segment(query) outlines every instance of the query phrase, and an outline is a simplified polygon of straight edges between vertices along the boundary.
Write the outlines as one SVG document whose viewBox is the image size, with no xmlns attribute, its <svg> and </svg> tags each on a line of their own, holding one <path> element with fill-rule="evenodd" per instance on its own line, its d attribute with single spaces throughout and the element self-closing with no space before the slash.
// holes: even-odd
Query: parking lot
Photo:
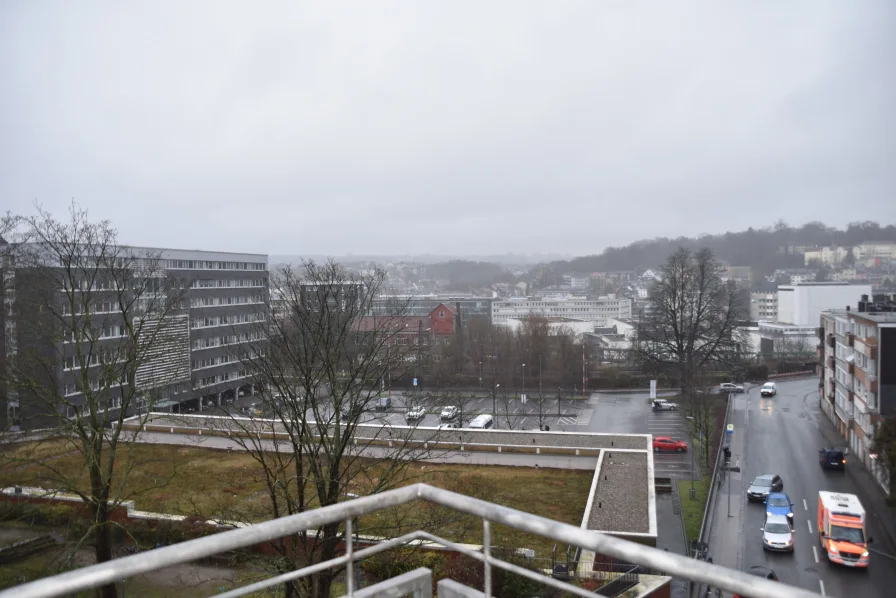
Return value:
<svg viewBox="0 0 896 598">
<path fill-rule="evenodd" d="M 539 405 L 537 401 L 530 399 L 524 404 L 518 398 L 505 400 L 500 398 L 493 402 L 492 397 L 479 397 L 458 402 L 456 406 L 463 410 L 463 424 L 467 425 L 476 415 L 497 413 L 496 429 L 529 430 L 538 429 L 540 424 L 548 427 L 554 431 L 570 431 L 581 430 L 589 424 L 594 410 L 582 400 L 568 400 L 546 399 Z M 365 414 L 364 420 L 383 421 L 393 425 L 406 425 L 404 405 L 415 403 L 412 399 L 400 395 L 394 398 L 392 411 L 388 413 L 372 412 Z M 441 422 L 439 415 L 444 404 L 423 405 L 427 412 L 423 420 L 416 425 L 437 427 Z"/>
</svg>

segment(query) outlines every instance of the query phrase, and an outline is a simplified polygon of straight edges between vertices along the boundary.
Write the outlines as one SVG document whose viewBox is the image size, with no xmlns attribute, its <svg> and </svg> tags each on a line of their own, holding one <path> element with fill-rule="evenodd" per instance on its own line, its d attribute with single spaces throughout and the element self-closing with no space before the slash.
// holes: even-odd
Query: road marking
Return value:
<svg viewBox="0 0 896 598">
<path fill-rule="evenodd" d="M 812 524 L 811 520 L 807 520 L 807 526 L 810 534 L 814 533 L 813 532 Z"/>
<path fill-rule="evenodd" d="M 825 587 L 823 581 L 819 579 L 820 588 L 821 594 L 822 596 L 826 596 Z"/>
<path fill-rule="evenodd" d="M 817 550 L 818 549 L 814 546 L 812 546 L 813 556 L 814 554 L 814 559 L 816 563 L 819 563 L 819 558 Z"/>
<path fill-rule="evenodd" d="M 802 499 L 804 507 L 804 510 L 808 511 L 808 508 L 806 498 Z"/>
</svg>

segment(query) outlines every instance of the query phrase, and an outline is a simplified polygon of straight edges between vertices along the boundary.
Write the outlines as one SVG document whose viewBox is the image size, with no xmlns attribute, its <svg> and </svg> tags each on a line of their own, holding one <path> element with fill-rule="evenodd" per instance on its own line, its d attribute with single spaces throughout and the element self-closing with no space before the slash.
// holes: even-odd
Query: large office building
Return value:
<svg viewBox="0 0 896 598">
<path fill-rule="evenodd" d="M 872 450 L 877 427 L 882 416 L 896 416 L 896 296 L 875 296 L 873 300 L 863 294 L 855 309 L 828 310 L 821 314 L 818 332 L 821 362 L 819 383 L 820 405 L 849 446 L 855 461 L 863 463 L 888 492 L 890 487 L 886 468 L 881 465 Z"/>
<path fill-rule="evenodd" d="M 538 316 L 550 318 L 564 318 L 589 322 L 599 327 L 605 326 L 610 319 L 624 320 L 632 318 L 632 303 L 631 299 L 608 295 L 593 300 L 585 297 L 569 296 L 561 298 L 526 297 L 522 298 L 497 299 L 492 302 L 491 317 L 492 323 L 498 325 L 503 324 L 510 320 L 520 319 L 532 316 Z"/>
<path fill-rule="evenodd" d="M 871 286 L 867 284 L 851 284 L 843 282 L 809 282 L 795 285 L 779 285 L 777 292 L 777 317 L 775 321 L 762 321 L 758 323 L 761 353 L 768 354 L 779 352 L 792 353 L 811 353 L 815 344 L 814 339 L 820 315 L 824 311 L 857 306 L 858 296 L 871 294 Z"/>
<path fill-rule="evenodd" d="M 268 260 L 267 255 L 170 249 L 128 248 L 134 254 L 150 254 L 158 260 L 157 276 L 173 281 L 181 288 L 176 306 L 165 319 L 152 345 L 146 348 L 144 361 L 137 370 L 134 383 L 140 390 L 137 407 L 150 406 L 155 410 L 179 412 L 197 410 L 210 403 L 218 404 L 255 391 L 250 374 L 238 357 L 251 343 L 264 342 L 268 286 Z M 29 281 L 33 279 L 34 271 L 9 259 L 4 265 L 2 275 L 5 300 L 2 367 L 9 371 L 14 359 L 21 365 L 33 361 L 22 352 L 36 355 L 39 350 L 49 373 L 44 376 L 49 384 L 56 384 L 72 417 L 83 398 L 77 354 L 79 342 L 51 336 L 39 303 L 29 299 Z M 108 303 L 106 286 L 101 282 L 91 289 L 93 296 L 86 310 L 97 322 L 95 350 L 100 353 L 126 338 L 120 311 Z M 41 423 L 34 406 L 37 402 L 19 393 L 9 383 L 1 391 L 4 428 L 30 428 Z M 102 366 L 102 356 L 93 355 L 87 369 Z"/>
</svg>

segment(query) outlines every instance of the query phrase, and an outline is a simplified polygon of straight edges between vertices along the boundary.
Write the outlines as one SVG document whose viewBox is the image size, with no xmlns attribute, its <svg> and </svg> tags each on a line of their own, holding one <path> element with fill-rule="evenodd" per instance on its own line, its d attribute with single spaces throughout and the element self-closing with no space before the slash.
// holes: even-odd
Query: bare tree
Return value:
<svg viewBox="0 0 896 598">
<path fill-rule="evenodd" d="M 677 373 L 683 396 L 689 396 L 697 378 L 703 369 L 712 365 L 729 366 L 741 359 L 747 344 L 745 333 L 737 326 L 747 318 L 747 308 L 735 284 L 722 280 L 720 266 L 709 249 L 701 249 L 693 254 L 689 249 L 681 248 L 671 255 L 662 269 L 662 279 L 653 285 L 649 299 L 652 309 L 639 327 L 633 343 L 633 352 L 641 364 L 653 370 L 671 370 Z"/>
<path fill-rule="evenodd" d="M 112 560 L 113 509 L 145 488 L 127 490 L 130 474 L 141 466 L 122 436 L 122 423 L 129 415 L 149 412 L 156 401 L 168 395 L 172 385 L 190 381 L 188 316 L 178 313 L 185 284 L 169 278 L 157 252 L 128 248 L 118 244 L 116 232 L 108 222 L 90 223 L 86 213 L 73 204 L 67 221 L 57 221 L 45 210 L 24 221 L 31 243 L 20 246 L 15 257 L 13 317 L 16 325 L 16 351 L 8 364 L 7 383 L 18 394 L 25 428 L 48 428 L 38 441 L 6 456 L 38 471 L 39 480 L 55 489 L 79 495 L 93 518 L 87 537 L 93 538 L 97 563 Z M 52 460 L 42 458 L 46 443 L 62 444 L 79 457 L 84 469 L 64 469 Z M 98 594 L 105 597 L 116 596 L 115 585 L 100 587 Z M 152 488 L 168 482 L 157 479 Z"/>
<path fill-rule="evenodd" d="M 359 492 L 377 493 L 402 483 L 410 461 L 432 454 L 407 441 L 411 430 L 381 422 L 364 424 L 385 379 L 405 374 L 420 335 L 408 331 L 402 308 L 395 313 L 372 315 L 371 304 L 384 285 L 385 272 L 378 269 L 366 274 L 352 274 L 333 261 L 321 264 L 308 261 L 298 271 L 288 266 L 270 277 L 270 318 L 263 328 L 267 340 L 250 345 L 246 352 L 238 356 L 254 378 L 271 419 L 231 418 L 225 422 L 233 440 L 243 446 L 260 466 L 273 518 L 335 504 Z M 277 572 L 286 572 L 336 557 L 343 537 L 338 522 L 282 538 L 275 543 Z M 329 597 L 336 571 L 330 569 L 285 585 L 285 595 Z M 363 457 L 378 457 L 375 467 Z M 392 447 L 380 446 L 387 437 Z"/>
</svg>

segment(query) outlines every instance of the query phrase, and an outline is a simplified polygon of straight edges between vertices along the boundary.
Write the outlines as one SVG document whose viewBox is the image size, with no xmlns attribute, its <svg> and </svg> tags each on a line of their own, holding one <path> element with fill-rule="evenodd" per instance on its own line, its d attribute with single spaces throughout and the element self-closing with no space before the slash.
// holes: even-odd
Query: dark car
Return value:
<svg viewBox="0 0 896 598">
<path fill-rule="evenodd" d="M 779 492 L 783 490 L 783 480 L 778 474 L 763 474 L 755 478 L 747 489 L 747 497 L 749 501 L 764 501 L 771 492 Z"/>
<path fill-rule="evenodd" d="M 846 462 L 846 456 L 844 451 L 840 449 L 830 448 L 823 448 L 819 450 L 819 464 L 824 469 L 832 469 L 844 471 Z"/>
<path fill-rule="evenodd" d="M 387 396 L 388 397 L 379 397 L 376 401 L 375 405 L 375 409 L 379 411 L 391 409 L 392 405 L 391 398 Z"/>
</svg>

